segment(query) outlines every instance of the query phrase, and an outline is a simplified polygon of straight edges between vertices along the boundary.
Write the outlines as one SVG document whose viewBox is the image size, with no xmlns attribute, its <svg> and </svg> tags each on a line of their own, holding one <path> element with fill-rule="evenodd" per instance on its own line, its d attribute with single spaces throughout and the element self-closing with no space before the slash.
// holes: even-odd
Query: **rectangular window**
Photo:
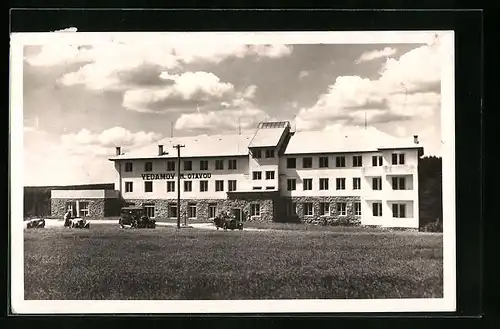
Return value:
<svg viewBox="0 0 500 329">
<path fill-rule="evenodd" d="M 76 202 L 72 201 L 73 202 L 66 202 L 66 210 L 71 212 L 71 214 L 73 217 L 77 217 L 76 208 Z"/>
<path fill-rule="evenodd" d="M 374 177 L 373 176 L 372 181 L 373 190 L 382 190 L 382 181 L 381 177 Z"/>
<path fill-rule="evenodd" d="M 357 177 L 353 178 L 353 189 L 356 190 L 360 190 L 361 188 L 361 178 Z"/>
<path fill-rule="evenodd" d="M 330 204 L 326 202 L 320 202 L 319 207 L 320 205 L 320 215 L 323 216 L 329 216 L 330 214 Z"/>
<path fill-rule="evenodd" d="M 251 214 L 252 218 L 253 216 L 258 217 L 260 216 L 260 204 L 258 204 L 252 203 L 251 206 Z"/>
<path fill-rule="evenodd" d="M 254 158 L 261 158 L 262 156 L 261 150 L 257 149 L 258 150 L 254 150 L 252 153 Z"/>
<path fill-rule="evenodd" d="M 201 180 L 200 183 L 200 192 L 207 192 L 208 190 L 208 181 L 206 180 Z"/>
<path fill-rule="evenodd" d="M 345 161 L 345 156 L 337 156 L 336 159 L 336 167 L 344 167 L 346 166 Z"/>
<path fill-rule="evenodd" d="M 405 177 L 392 177 L 392 186 L 393 190 L 404 190 L 406 189 L 405 182 Z"/>
<path fill-rule="evenodd" d="M 184 181 L 184 191 L 187 192 L 191 192 L 192 190 L 192 181 Z"/>
<path fill-rule="evenodd" d="M 144 183 L 144 188 L 145 192 L 153 192 L 153 182 L 151 181 L 147 181 L 145 182 Z"/>
<path fill-rule="evenodd" d="M 400 153 L 399 156 L 399 163 L 400 165 L 404 165 L 405 163 L 405 155 L 404 153 Z"/>
<path fill-rule="evenodd" d="M 296 179 L 287 179 L 287 190 L 289 191 L 296 190 Z"/>
<path fill-rule="evenodd" d="M 224 191 L 224 181 L 222 180 L 216 180 L 215 183 L 215 188 L 216 192 Z"/>
<path fill-rule="evenodd" d="M 167 181 L 167 192 L 175 192 L 175 182 L 173 181 Z"/>
<path fill-rule="evenodd" d="M 171 160 L 169 161 L 167 161 L 167 171 L 175 171 L 176 169 L 175 161 Z"/>
<path fill-rule="evenodd" d="M 266 188 L 264 189 L 268 190 L 272 190 L 275 188 L 272 186 L 266 186 Z"/>
<path fill-rule="evenodd" d="M 206 160 L 200 160 L 200 170 L 204 170 L 202 171 L 208 170 L 208 161 Z"/>
<path fill-rule="evenodd" d="M 215 160 L 215 169 L 218 170 L 223 170 L 224 168 L 224 161 L 219 159 L 217 160 Z"/>
<path fill-rule="evenodd" d="M 296 158 L 287 158 L 287 168 L 291 169 L 296 168 Z"/>
<path fill-rule="evenodd" d="M 133 166 L 132 162 L 126 162 L 125 165 L 125 172 L 132 172 L 133 170 Z"/>
<path fill-rule="evenodd" d="M 228 191 L 236 191 L 237 187 L 237 181 L 235 180 L 229 180 L 228 183 Z"/>
<path fill-rule="evenodd" d="M 196 204 L 192 203 L 191 203 L 189 204 L 188 205 L 188 218 L 190 218 L 192 219 L 197 217 L 197 209 Z"/>
<path fill-rule="evenodd" d="M 361 203 L 359 202 L 355 202 L 353 203 L 354 209 L 354 214 L 357 216 L 361 216 Z"/>
<path fill-rule="evenodd" d="M 297 203 L 289 203 L 287 209 L 287 214 L 289 217 L 292 216 L 296 216 L 297 214 Z"/>
<path fill-rule="evenodd" d="M 184 170 L 187 171 L 191 171 L 192 169 L 192 161 L 190 160 L 185 160 L 184 163 Z"/>
<path fill-rule="evenodd" d="M 271 180 L 275 179 L 275 172 L 273 171 L 266 171 L 266 180 Z"/>
<path fill-rule="evenodd" d="M 392 205 L 393 217 L 396 218 L 406 218 L 406 205 L 404 204 L 394 204 Z"/>
<path fill-rule="evenodd" d="M 168 217 L 171 218 L 176 218 L 177 216 L 177 205 L 175 204 L 169 204 L 168 209 Z"/>
<path fill-rule="evenodd" d="M 320 157 L 319 158 L 319 167 L 322 168 L 328 168 L 329 166 L 329 164 L 328 157 L 324 156 Z"/>
<path fill-rule="evenodd" d="M 133 182 L 125 182 L 125 192 L 133 192 Z"/>
<path fill-rule="evenodd" d="M 337 203 L 337 212 L 339 216 L 345 216 L 347 214 L 346 211 L 346 203 L 344 202 L 339 202 L 341 203 Z"/>
<path fill-rule="evenodd" d="M 303 179 L 303 190 L 312 190 L 312 179 Z"/>
<path fill-rule="evenodd" d="M 313 203 L 307 202 L 308 203 L 303 203 L 303 208 L 305 217 L 306 216 L 313 216 Z"/>
<path fill-rule="evenodd" d="M 392 155 L 392 165 L 397 165 L 398 163 L 398 154 L 394 153 Z"/>
<path fill-rule="evenodd" d="M 312 168 L 312 157 L 304 157 L 303 160 L 303 166 L 301 167 L 306 168 Z"/>
<path fill-rule="evenodd" d="M 319 189 L 322 190 L 328 190 L 329 188 L 329 179 L 327 178 L 320 178 L 319 181 Z"/>
<path fill-rule="evenodd" d="M 146 204 L 142 207 L 144 207 L 145 213 L 147 217 L 151 218 L 155 218 L 155 208 L 154 204 Z"/>
<path fill-rule="evenodd" d="M 236 170 L 237 168 L 237 161 L 236 159 L 232 159 L 228 161 L 228 168 L 231 170 Z"/>
<path fill-rule="evenodd" d="M 274 158 L 274 150 L 272 149 L 268 149 L 267 151 L 266 149 L 266 155 L 265 153 L 266 158 Z"/>
<path fill-rule="evenodd" d="M 372 204 L 373 216 L 378 217 L 382 216 L 382 203 L 378 202 L 375 202 Z"/>
<path fill-rule="evenodd" d="M 80 217 L 84 217 L 88 216 L 89 212 L 89 203 L 87 202 L 80 201 L 79 204 L 79 215 Z"/>
<path fill-rule="evenodd" d="M 255 180 L 261 180 L 262 178 L 262 172 L 258 171 L 253 171 L 252 176 L 254 181 Z"/>
<path fill-rule="evenodd" d="M 383 164 L 383 157 L 381 156 L 372 156 L 372 166 L 376 167 L 377 166 L 382 166 Z"/>
<path fill-rule="evenodd" d="M 346 179 L 344 178 L 336 178 L 336 189 L 339 190 L 345 190 L 345 183 Z"/>
<path fill-rule="evenodd" d="M 209 207 L 209 218 L 212 219 L 216 217 L 216 211 L 217 207 L 216 204 L 210 204 Z"/>
<path fill-rule="evenodd" d="M 145 164 L 144 171 L 149 172 L 151 172 L 153 169 L 153 163 L 151 162 L 146 162 Z"/>
<path fill-rule="evenodd" d="M 362 167 L 362 156 L 353 156 L 353 167 Z"/>
<path fill-rule="evenodd" d="M 253 190 L 262 190 L 262 187 L 260 186 L 255 186 L 254 185 Z"/>
</svg>

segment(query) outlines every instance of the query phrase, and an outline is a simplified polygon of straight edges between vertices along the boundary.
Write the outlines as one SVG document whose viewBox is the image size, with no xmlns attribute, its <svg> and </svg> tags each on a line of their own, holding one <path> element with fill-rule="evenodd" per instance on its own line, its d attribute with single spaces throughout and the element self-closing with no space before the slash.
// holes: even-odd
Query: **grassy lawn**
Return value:
<svg viewBox="0 0 500 329">
<path fill-rule="evenodd" d="M 25 299 L 226 299 L 359 298 L 442 297 L 442 235 L 407 232 L 343 232 L 311 230 L 285 230 L 269 232 L 235 231 L 228 232 L 193 229 L 177 230 L 171 227 L 160 227 L 154 230 L 121 230 L 114 225 L 101 224 L 88 230 L 73 230 L 56 227 L 37 230 L 25 230 Z"/>
</svg>

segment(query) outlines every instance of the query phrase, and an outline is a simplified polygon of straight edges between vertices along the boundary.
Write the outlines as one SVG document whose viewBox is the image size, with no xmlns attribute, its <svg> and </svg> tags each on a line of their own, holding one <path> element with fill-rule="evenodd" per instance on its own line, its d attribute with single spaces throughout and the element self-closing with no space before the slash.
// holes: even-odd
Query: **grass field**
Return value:
<svg viewBox="0 0 500 329">
<path fill-rule="evenodd" d="M 171 227 L 160 227 L 154 230 L 121 230 L 115 225 L 95 225 L 89 230 L 73 230 L 56 227 L 37 230 L 25 230 L 25 299 L 226 299 L 359 298 L 442 297 L 443 276 L 442 271 L 442 234 L 395 232 L 321 230 L 235 231 L 224 232 L 195 229 L 177 230 Z"/>
</svg>

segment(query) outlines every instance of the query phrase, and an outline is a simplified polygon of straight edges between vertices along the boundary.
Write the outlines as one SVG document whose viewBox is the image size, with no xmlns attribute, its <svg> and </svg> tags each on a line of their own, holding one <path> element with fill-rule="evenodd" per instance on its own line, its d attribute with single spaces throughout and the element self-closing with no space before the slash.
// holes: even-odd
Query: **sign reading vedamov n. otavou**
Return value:
<svg viewBox="0 0 500 329">
<path fill-rule="evenodd" d="M 160 174 L 141 174 L 143 180 L 164 180 L 175 179 L 176 175 L 172 173 L 162 173 Z M 211 178 L 211 173 L 181 173 L 180 175 L 180 179 L 202 179 Z"/>
</svg>

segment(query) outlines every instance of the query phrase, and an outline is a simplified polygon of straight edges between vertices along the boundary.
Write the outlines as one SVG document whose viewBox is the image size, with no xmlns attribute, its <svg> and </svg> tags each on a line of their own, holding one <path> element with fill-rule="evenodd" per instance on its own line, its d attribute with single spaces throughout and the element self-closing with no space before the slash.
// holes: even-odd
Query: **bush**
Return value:
<svg viewBox="0 0 500 329">
<path fill-rule="evenodd" d="M 443 232 L 443 226 L 441 221 L 439 220 L 437 220 L 433 222 L 430 222 L 421 227 L 420 230 L 423 232 Z"/>
</svg>

